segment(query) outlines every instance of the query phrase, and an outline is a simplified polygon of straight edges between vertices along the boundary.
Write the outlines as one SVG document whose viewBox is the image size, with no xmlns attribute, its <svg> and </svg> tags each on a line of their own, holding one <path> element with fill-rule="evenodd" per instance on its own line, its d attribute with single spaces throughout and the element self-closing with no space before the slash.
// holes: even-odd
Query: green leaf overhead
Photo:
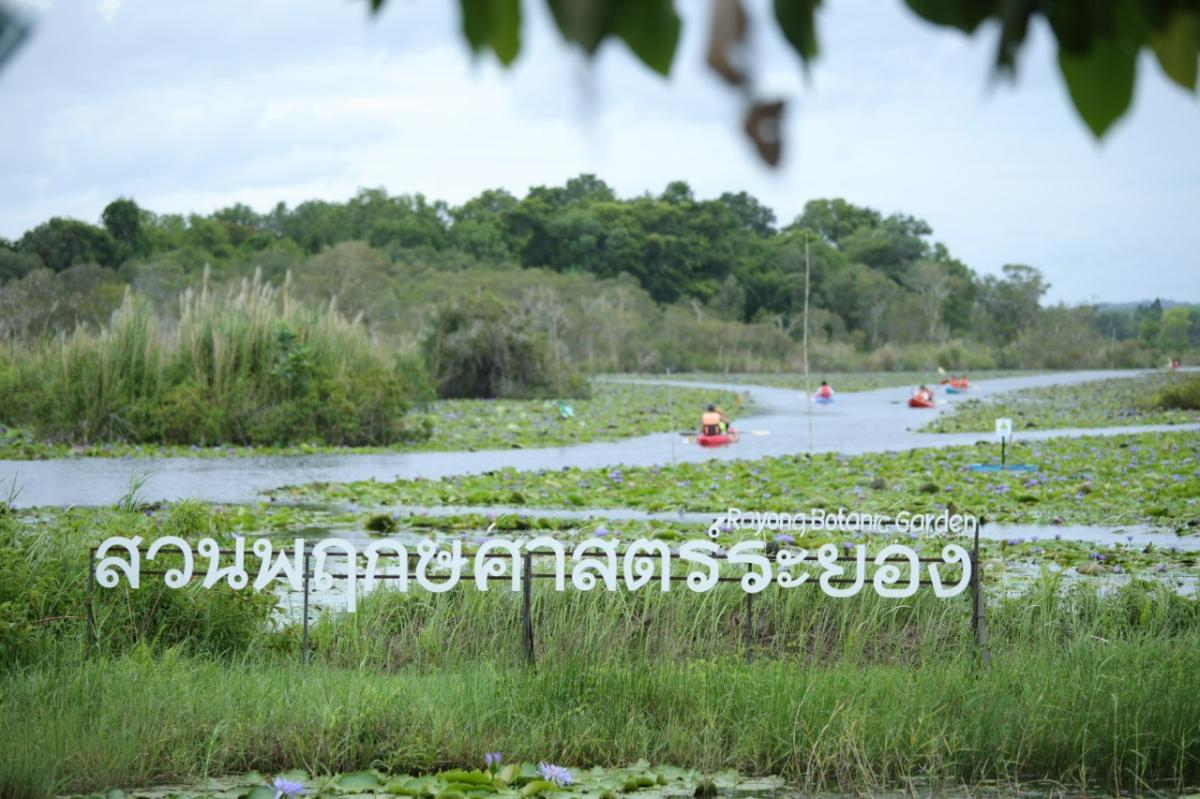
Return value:
<svg viewBox="0 0 1200 799">
<path fill-rule="evenodd" d="M 994 0 L 906 0 L 908 7 L 917 14 L 929 21 L 939 25 L 955 27 L 967 33 L 973 33 L 984 20 L 997 13 L 999 4 Z"/>
<path fill-rule="evenodd" d="M 669 74 L 681 31 L 681 22 L 671 0 L 619 0 L 615 5 L 614 31 L 648 67 L 665 76 Z"/>
<path fill-rule="evenodd" d="M 547 0 L 558 29 L 565 39 L 578 45 L 590 56 L 595 53 L 606 37 L 615 35 L 623 40 L 640 60 L 653 70 L 666 76 L 669 72 L 680 35 L 681 23 L 671 0 Z"/>
<path fill-rule="evenodd" d="M 1102 137 L 1112 124 L 1124 114 L 1132 100 L 1136 65 L 1136 54 L 1112 39 L 1102 39 L 1093 43 L 1089 52 L 1081 56 L 1072 54 L 1064 49 L 1060 49 L 1058 59 L 1061 71 L 1076 109 L 1095 136 Z"/>
<path fill-rule="evenodd" d="M 520 33 L 521 15 L 520 0 L 460 0 L 463 32 L 472 50 L 477 53 L 490 48 L 506 67 L 514 61 L 520 51 Z"/>
<path fill-rule="evenodd" d="M 1163 71 L 1176 83 L 1188 89 L 1195 90 L 1197 83 L 1197 47 L 1200 42 L 1200 11 L 1192 9 L 1181 9 L 1174 12 L 1158 29 L 1152 28 L 1148 33 L 1148 41 Z"/>
<path fill-rule="evenodd" d="M 1136 71 L 1137 54 L 1145 36 L 1145 25 L 1132 0 L 1120 0 L 1112 4 L 1094 5 L 1055 6 L 1049 13 L 1049 21 L 1059 43 L 1058 63 L 1075 107 L 1094 135 L 1101 137 L 1127 110 L 1132 100 Z"/>
<path fill-rule="evenodd" d="M 815 24 L 815 12 L 822 0 L 774 0 L 774 13 L 782 33 L 798 54 L 805 65 L 820 53 Z"/>
</svg>

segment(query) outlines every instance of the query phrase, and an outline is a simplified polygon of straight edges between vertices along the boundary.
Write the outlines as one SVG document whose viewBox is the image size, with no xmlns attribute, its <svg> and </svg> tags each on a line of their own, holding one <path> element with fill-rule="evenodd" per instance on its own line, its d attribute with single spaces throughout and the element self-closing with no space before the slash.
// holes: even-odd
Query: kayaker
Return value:
<svg viewBox="0 0 1200 799">
<path fill-rule="evenodd" d="M 729 421 L 728 417 L 714 404 L 709 404 L 707 408 L 706 412 L 702 414 L 701 424 L 702 434 L 711 436 L 723 434 L 728 427 Z"/>
<path fill-rule="evenodd" d="M 833 391 L 827 382 L 823 380 L 820 385 L 815 394 L 815 398 L 826 399 L 832 399 L 833 395 Z"/>
<path fill-rule="evenodd" d="M 923 383 L 918 389 L 914 396 L 919 400 L 926 402 L 931 402 L 933 399 L 933 394 Z"/>
</svg>

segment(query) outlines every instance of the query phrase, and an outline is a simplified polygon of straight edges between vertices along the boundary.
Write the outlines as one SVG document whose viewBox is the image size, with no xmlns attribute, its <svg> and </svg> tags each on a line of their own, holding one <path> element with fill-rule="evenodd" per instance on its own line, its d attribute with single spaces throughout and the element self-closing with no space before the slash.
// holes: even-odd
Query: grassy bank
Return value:
<svg viewBox="0 0 1200 799">
<path fill-rule="evenodd" d="M 1068 386 L 1050 386 L 1027 389 L 981 400 L 971 399 L 958 403 L 949 413 L 942 414 L 922 429 L 926 432 L 992 432 L 997 417 L 1012 418 L 1014 430 L 1085 428 L 1151 424 L 1184 424 L 1200 422 L 1200 411 L 1183 407 L 1161 406 L 1157 401 L 1160 395 L 1175 396 L 1197 378 L 1162 373 L 1135 378 L 1119 378 L 1094 381 Z"/>
<path fill-rule="evenodd" d="M 590 398 L 566 401 L 571 413 L 565 416 L 557 400 L 437 400 L 416 405 L 408 414 L 408 425 L 423 432 L 422 436 L 381 446 L 336 446 L 315 441 L 279 446 L 212 446 L 104 442 L 85 445 L 45 440 L 19 428 L 0 433 L 0 458 L 21 460 L 74 457 L 152 457 L 175 456 L 202 457 L 439 451 L 460 451 L 555 446 L 615 440 L 651 433 L 694 428 L 701 410 L 713 401 L 737 414 L 747 414 L 752 408 L 734 393 L 657 386 L 597 383 Z"/>
<path fill-rule="evenodd" d="M 928 451 L 871 454 L 849 457 L 834 455 L 800 456 L 656 467 L 519 472 L 509 469 L 486 474 L 431 480 L 368 481 L 346 484 L 316 484 L 279 490 L 277 496 L 309 500 L 351 500 L 366 504 L 516 504 L 531 507 L 642 508 L 650 510 L 682 509 L 715 513 L 732 507 L 793 512 L 814 507 L 879 512 L 937 512 L 948 507 L 984 515 L 993 521 L 1133 524 L 1146 523 L 1189 529 L 1200 523 L 1200 499 L 1195 492 L 1200 435 L 1190 432 L 1018 442 L 1009 449 L 1009 461 L 1036 465 L 1037 473 L 975 473 L 969 466 L 999 459 L 992 442 Z"/>
</svg>

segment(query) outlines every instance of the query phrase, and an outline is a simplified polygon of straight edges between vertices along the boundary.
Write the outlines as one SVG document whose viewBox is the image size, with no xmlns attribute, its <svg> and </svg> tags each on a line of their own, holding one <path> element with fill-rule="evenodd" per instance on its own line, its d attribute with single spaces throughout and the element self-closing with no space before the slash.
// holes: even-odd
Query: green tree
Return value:
<svg viewBox="0 0 1200 799">
<path fill-rule="evenodd" d="M 111 235 L 105 230 L 77 220 L 55 217 L 24 234 L 18 243 L 19 250 L 37 255 L 44 264 L 53 271 L 58 272 L 78 263 L 95 263 L 114 268 L 117 264 L 117 247 Z"/>
<path fill-rule="evenodd" d="M 1002 267 L 1003 278 L 988 274 L 979 286 L 977 305 L 981 318 L 980 323 L 981 331 L 990 341 L 1001 345 L 1010 343 L 1025 329 L 1031 326 L 1040 312 L 1040 301 L 1050 287 L 1038 270 L 1030 266 L 1007 264 Z"/>
<path fill-rule="evenodd" d="M 1188 306 L 1177 305 L 1163 311 L 1159 328 L 1157 343 L 1160 350 L 1177 357 L 1188 347 L 1191 322 Z"/>
<path fill-rule="evenodd" d="M 124 262 L 129 256 L 145 254 L 145 244 L 141 230 L 143 214 L 136 202 L 127 198 L 119 198 L 107 204 L 101 216 L 104 227 L 119 247 L 119 260 Z"/>
</svg>

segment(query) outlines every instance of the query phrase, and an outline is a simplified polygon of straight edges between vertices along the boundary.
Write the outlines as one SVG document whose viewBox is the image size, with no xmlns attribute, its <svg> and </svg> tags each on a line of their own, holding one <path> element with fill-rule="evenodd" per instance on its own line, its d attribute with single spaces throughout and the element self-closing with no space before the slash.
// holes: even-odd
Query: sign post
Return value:
<svg viewBox="0 0 1200 799">
<path fill-rule="evenodd" d="M 1006 466 L 1006 445 L 1012 434 L 1012 420 L 1008 418 L 997 418 L 995 421 L 995 432 L 1001 444 L 1001 452 L 1002 468 Z"/>
</svg>

